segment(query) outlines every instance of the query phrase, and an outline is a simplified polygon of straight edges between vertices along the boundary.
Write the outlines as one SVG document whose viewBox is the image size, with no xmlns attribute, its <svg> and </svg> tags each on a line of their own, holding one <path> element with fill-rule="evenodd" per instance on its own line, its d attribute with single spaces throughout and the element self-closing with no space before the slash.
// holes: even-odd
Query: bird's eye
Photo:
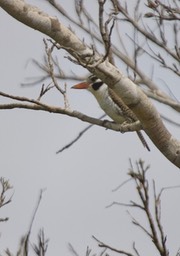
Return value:
<svg viewBox="0 0 180 256">
<path fill-rule="evenodd" d="M 92 76 L 89 76 L 90 81 L 92 81 L 94 83 L 97 79 L 98 78 L 94 75 L 90 75 Z"/>
<path fill-rule="evenodd" d="M 99 82 L 96 82 L 92 84 L 92 88 L 96 91 L 102 86 L 103 82 L 101 81 L 97 81 Z"/>
</svg>

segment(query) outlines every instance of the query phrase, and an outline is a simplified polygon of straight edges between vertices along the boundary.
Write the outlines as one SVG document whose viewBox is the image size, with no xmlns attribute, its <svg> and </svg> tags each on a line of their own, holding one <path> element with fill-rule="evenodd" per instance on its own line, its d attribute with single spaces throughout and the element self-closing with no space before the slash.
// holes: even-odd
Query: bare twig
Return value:
<svg viewBox="0 0 180 256">
<path fill-rule="evenodd" d="M 29 229 L 26 235 L 22 238 L 20 246 L 18 255 L 19 255 L 23 254 L 21 255 L 24 256 L 28 255 L 29 248 L 28 250 L 28 248 L 30 236 L 32 228 L 35 218 L 38 209 L 41 201 L 42 200 L 42 196 L 43 190 L 41 190 L 39 196 L 36 207 L 35 207 L 34 211 L 29 227 Z"/>
<path fill-rule="evenodd" d="M 156 191 L 155 182 L 153 182 L 154 199 L 155 205 L 155 215 L 156 221 L 160 235 L 161 242 L 163 249 L 163 250 L 166 254 L 167 255 L 168 255 L 168 251 L 166 245 L 166 237 L 164 233 L 163 227 L 161 223 L 161 205 L 160 196 L 158 196 L 156 195 Z"/>
<path fill-rule="evenodd" d="M 111 37 L 115 22 L 114 13 L 109 14 L 109 18 L 104 23 L 104 6 L 106 2 L 107 1 L 101 0 L 98 1 L 99 5 L 99 27 L 103 42 L 104 42 L 105 50 L 106 53 L 105 54 L 103 58 L 103 61 L 105 61 L 107 57 L 111 63 L 115 65 L 114 60 L 112 53 L 111 46 Z M 110 31 L 108 31 L 108 25 L 111 21 L 112 20 L 113 20 L 112 25 L 110 28 Z"/>
<path fill-rule="evenodd" d="M 46 239 L 45 236 L 44 231 L 42 228 L 39 232 L 38 236 L 38 240 L 37 245 L 35 244 L 32 246 L 34 251 L 35 252 L 37 256 L 45 256 L 48 246 L 49 239 Z"/>
<path fill-rule="evenodd" d="M 82 137 L 91 127 L 92 129 L 93 124 L 89 125 L 84 129 L 80 132 L 79 133 L 75 138 L 76 139 L 74 139 L 69 143 L 67 144 L 56 152 L 56 154 L 63 152 L 64 150 L 69 148 L 70 147 Z M 100 120 L 106 116 L 107 115 L 103 115 L 99 118 Z"/>
<path fill-rule="evenodd" d="M 125 185 L 127 183 L 133 179 L 131 178 L 130 178 L 126 180 L 119 185 L 117 187 L 112 190 L 112 192 L 115 192 Z"/>
<path fill-rule="evenodd" d="M 59 85 L 55 76 L 54 71 L 53 61 L 52 54 L 54 47 L 54 45 L 51 45 L 53 46 L 49 48 L 47 43 L 45 39 L 42 41 L 44 41 L 45 47 L 47 58 L 47 64 L 48 62 L 50 76 L 55 87 L 63 96 L 64 97 L 64 101 L 65 109 L 68 108 L 69 108 L 69 104 L 67 96 L 66 83 L 65 85 L 65 89 L 63 90 Z"/>
<path fill-rule="evenodd" d="M 0 104 L 0 109 L 6 110 L 9 109 L 13 109 L 17 108 L 20 109 L 24 109 L 39 110 L 52 113 L 67 115 L 95 125 L 101 126 L 106 128 L 112 130 L 124 133 L 124 132 L 133 131 L 138 131 L 142 129 L 142 127 L 139 121 L 135 122 L 131 124 L 125 124 L 121 125 L 107 120 L 102 120 L 88 116 L 77 111 L 75 111 L 63 108 L 50 105 L 48 105 L 37 100 L 26 98 L 28 97 L 23 97 L 11 95 L 3 92 L 0 92 L 0 96 L 22 102 L 26 102 L 24 103 L 18 103 Z"/>
<path fill-rule="evenodd" d="M 136 247 L 135 246 L 135 241 L 133 244 L 133 248 L 137 256 L 141 256 L 140 255 Z"/>
<path fill-rule="evenodd" d="M 35 207 L 32 218 L 30 222 L 29 228 L 27 232 L 21 239 L 19 247 L 17 254 L 17 256 L 28 256 L 29 250 L 29 241 L 32 228 L 37 212 L 38 209 L 41 201 L 42 199 L 42 194 L 44 190 L 41 190 L 39 196 L 36 207 Z M 8 248 L 5 252 L 7 256 L 11 256 L 13 255 Z M 42 254 L 40 255 L 38 256 L 45 256 Z"/>
<path fill-rule="evenodd" d="M 78 256 L 79 256 L 79 255 L 74 248 L 71 243 L 68 243 L 68 247 L 71 253 L 73 253 L 73 255 Z"/>
<path fill-rule="evenodd" d="M 12 194 L 8 199 L 6 199 L 6 195 L 8 192 L 8 191 L 12 189 L 12 187 L 9 182 L 10 181 L 6 180 L 2 177 L 0 179 L 1 190 L 0 195 L 0 208 L 10 203 L 12 198 Z M 0 220 L 1 221 L 7 221 L 7 218 L 3 219 Z"/>
<path fill-rule="evenodd" d="M 149 166 L 145 166 L 143 161 L 139 160 L 136 164 L 136 172 L 131 162 L 131 166 L 129 174 L 132 180 L 135 182 L 136 190 L 140 200 L 140 204 L 131 200 L 130 203 L 123 203 L 115 202 L 111 203 L 108 207 L 115 205 L 119 205 L 124 207 L 128 207 L 135 208 L 142 210 L 146 215 L 147 220 L 149 224 L 149 229 L 145 228 L 140 222 L 129 213 L 131 217 L 133 224 L 139 228 L 148 236 L 155 246 L 161 256 L 168 256 L 169 254 L 166 244 L 166 236 L 164 232 L 162 223 L 161 222 L 161 206 L 160 199 L 161 195 L 165 188 L 161 190 L 159 194 L 156 194 L 155 184 L 153 181 L 153 190 L 154 194 L 153 203 L 154 207 L 155 208 L 151 209 L 151 202 L 149 182 L 146 177 L 148 169 L 149 171 Z M 138 256 L 137 248 L 135 251 Z M 169 188 L 174 188 L 173 186 Z M 174 186 L 179 187 L 180 186 Z"/>
<path fill-rule="evenodd" d="M 98 246 L 104 248 L 108 249 L 114 252 L 128 256 L 134 256 L 134 255 L 128 252 L 123 250 L 119 250 L 111 246 L 109 246 L 109 245 L 104 243 L 98 239 L 94 236 L 91 237 L 98 242 Z"/>
</svg>

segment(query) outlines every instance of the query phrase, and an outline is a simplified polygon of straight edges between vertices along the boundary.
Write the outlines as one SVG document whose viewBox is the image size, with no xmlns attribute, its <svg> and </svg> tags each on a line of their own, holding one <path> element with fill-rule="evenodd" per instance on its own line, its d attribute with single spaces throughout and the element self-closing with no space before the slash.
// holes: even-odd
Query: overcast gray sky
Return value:
<svg viewBox="0 0 180 256">
<path fill-rule="evenodd" d="M 158 188 L 180 184 L 180 173 L 152 144 L 147 137 L 151 150 L 150 154 L 143 148 L 135 133 L 124 135 L 97 127 L 91 129 L 74 145 L 69 149 L 58 155 L 54 154 L 57 150 L 73 139 L 87 124 L 64 116 L 47 113 L 16 109 L 0 111 L 1 124 L 0 129 L 0 176 L 8 179 L 13 187 L 13 196 L 12 203 L 1 209 L 0 217 L 10 217 L 9 222 L 0 224 L 0 254 L 8 247 L 12 252 L 16 253 L 21 236 L 26 233 L 41 189 L 45 190 L 32 230 L 31 242 L 35 242 L 38 230 L 43 226 L 47 237 L 50 238 L 48 255 L 70 255 L 67 244 L 71 243 L 80 255 L 84 255 L 88 244 L 94 252 L 98 251 L 96 242 L 90 237 L 94 235 L 101 240 L 119 249 L 130 249 L 134 240 L 141 253 L 145 250 L 148 256 L 155 252 L 153 246 L 149 246 L 149 255 L 146 249 L 150 242 L 137 228 L 131 225 L 131 220 L 125 209 L 120 207 L 104 208 L 113 201 L 129 202 L 130 199 L 135 199 L 133 183 L 129 183 L 121 189 L 113 193 L 112 190 L 128 178 L 129 157 L 134 162 L 140 158 L 152 166 L 148 176 L 155 180 Z M 31 58 L 42 61 L 44 53 L 44 46 L 42 40 L 45 36 L 36 31 L 29 28 L 15 20 L 0 8 L 0 33 L 1 37 L 0 46 L 1 63 L 0 68 L 0 90 L 15 95 L 24 95 L 30 98 L 37 98 L 42 84 L 24 88 L 19 85 L 29 77 L 35 77 L 41 72 L 32 65 Z M 180 246 L 180 208 L 179 204 L 180 198 L 180 191 L 176 189 L 164 193 L 162 199 L 162 218 L 168 240 L 168 246 L 171 253 L 175 253 Z M 71 107 L 98 118 L 102 113 L 96 102 L 89 93 L 68 90 Z M 86 73 L 83 69 L 71 64 L 63 57 L 66 53 L 62 53 L 59 58 L 64 70 L 76 72 L 80 75 Z M 53 14 L 58 15 L 42 1 L 27 1 L 34 4 Z M 166 124 L 176 138 L 180 139 L 179 128 Z M 57 95 L 50 93 L 50 100 L 56 104 L 61 100 Z M 72 8 L 67 0 L 61 2 L 66 9 Z M 137 211 L 131 212 L 144 221 L 144 216 Z M 167 109 L 167 111 L 179 121 L 179 117 Z M 177 87 L 176 98 L 180 99 L 180 92 Z M 66 81 L 69 89 L 74 81 Z M 95 1 L 92 1 L 92 8 L 96 8 Z M 0 97 L 0 103 L 5 101 Z M 68 25 L 67 21 L 60 19 Z"/>
</svg>

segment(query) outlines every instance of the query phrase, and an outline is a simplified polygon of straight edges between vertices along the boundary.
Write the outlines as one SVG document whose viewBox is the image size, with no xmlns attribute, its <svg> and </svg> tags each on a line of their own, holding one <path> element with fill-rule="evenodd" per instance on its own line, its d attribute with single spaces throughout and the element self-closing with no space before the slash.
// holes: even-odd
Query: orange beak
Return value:
<svg viewBox="0 0 180 256">
<path fill-rule="evenodd" d="M 79 83 L 71 87 L 73 89 L 88 89 L 88 88 L 90 84 L 86 82 L 83 82 Z"/>
</svg>

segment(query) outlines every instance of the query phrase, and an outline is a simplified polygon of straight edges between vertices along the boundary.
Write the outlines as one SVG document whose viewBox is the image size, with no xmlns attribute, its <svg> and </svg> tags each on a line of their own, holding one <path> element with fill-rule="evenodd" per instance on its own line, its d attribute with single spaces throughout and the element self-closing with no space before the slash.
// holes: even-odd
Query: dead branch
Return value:
<svg viewBox="0 0 180 256">
<path fill-rule="evenodd" d="M 13 188 L 10 184 L 8 180 L 5 180 L 2 176 L 0 179 L 1 190 L 0 195 L 0 208 L 1 208 L 6 205 L 10 203 L 12 198 L 12 194 L 7 200 L 6 196 L 10 189 L 11 190 Z M 1 221 L 7 221 L 7 218 L 6 218 Z"/>
<path fill-rule="evenodd" d="M 43 228 L 42 230 L 41 228 L 38 235 L 38 239 L 37 244 L 33 244 L 33 249 L 37 256 L 45 256 L 47 251 L 49 239 L 46 239 L 45 236 Z"/>
<path fill-rule="evenodd" d="M 70 147 L 82 137 L 91 127 L 92 129 L 93 124 L 89 125 L 78 134 L 75 138 L 76 139 L 74 139 L 69 143 L 64 146 L 55 153 L 57 154 L 63 152 L 64 150 L 69 148 Z M 100 120 L 106 116 L 105 114 L 100 117 L 99 118 Z"/>
<path fill-rule="evenodd" d="M 151 237 L 154 244 L 157 249 L 162 256 L 167 256 L 168 254 L 167 248 L 165 243 L 166 241 L 159 239 L 158 233 L 160 233 L 164 238 L 165 236 L 162 229 L 161 228 L 160 219 L 154 218 L 157 220 L 154 220 L 150 207 L 150 200 L 149 183 L 146 177 L 146 173 L 148 169 L 147 166 L 145 169 L 144 164 L 141 160 L 137 164 L 138 171 L 134 173 L 134 170 L 130 170 L 130 171 L 129 175 L 133 178 L 136 185 L 137 192 L 142 203 L 143 210 L 147 216 L 148 222 L 150 226 L 150 231 L 147 231 L 142 225 L 135 222 L 132 222 L 137 225 L 147 233 Z M 156 198 L 154 203 L 155 207 L 155 211 L 157 214 L 157 203 Z"/>
<path fill-rule="evenodd" d="M 94 125 L 96 125 L 101 126 L 105 128 L 123 133 L 133 131 L 137 131 L 141 129 L 142 129 L 141 125 L 138 121 L 131 124 L 127 124 L 121 125 L 115 123 L 107 120 L 102 120 L 88 116 L 84 114 L 77 111 L 72 110 L 59 107 L 50 105 L 43 103 L 38 100 L 30 99 L 26 97 L 17 96 L 11 95 L 0 91 L 0 95 L 6 98 L 7 98 L 22 102 L 27 102 L 25 103 L 18 103 L 0 104 L 0 109 L 6 110 L 11 109 L 16 109 L 14 108 L 21 109 L 38 110 L 53 113 L 67 115 L 81 120 L 82 121 L 90 123 Z"/>
<path fill-rule="evenodd" d="M 0 208 L 1 208 L 10 203 L 12 199 L 13 195 L 12 193 L 12 195 L 8 197 L 7 195 L 9 191 L 13 188 L 10 184 L 8 180 L 7 180 L 2 177 L 0 179 L 1 192 L 0 190 Z M 9 218 L 7 217 L 3 218 L 0 218 L 0 222 L 5 222 L 9 220 Z"/>
<path fill-rule="evenodd" d="M 3 9 L 18 20 L 39 31 L 49 36 L 60 45 L 61 48 L 66 50 L 72 57 L 68 57 L 74 62 L 84 67 L 97 76 L 116 92 L 118 96 L 124 100 L 125 104 L 129 105 L 131 109 L 136 115 L 141 122 L 146 133 L 161 152 L 172 162 L 178 167 L 180 163 L 179 141 L 175 138 L 172 135 L 164 125 L 157 110 L 144 94 L 141 90 L 137 89 L 136 85 L 116 67 L 107 61 L 102 62 L 102 57 L 98 52 L 94 52 L 92 47 L 89 47 L 65 26 L 59 21 L 57 17 L 53 17 L 43 12 L 40 12 L 38 8 L 27 4 L 23 1 L 18 0 L 15 2 L 8 2 L 4 0 L 0 0 L 0 4 Z M 161 31 L 159 30 L 160 35 L 154 37 L 150 32 L 144 34 L 144 39 L 149 41 L 151 36 L 157 46 L 159 41 L 160 42 L 159 46 L 169 54 L 175 61 L 179 62 L 179 57 L 177 57 L 175 49 L 171 51 L 169 46 L 167 47 L 163 40 L 163 26 Z M 140 34 L 144 29 L 142 26 L 143 21 L 138 28 L 139 24 L 131 22 L 132 17 L 128 12 L 127 3 L 124 9 L 120 3 L 121 2 L 116 1 L 118 10 L 121 17 L 125 17 L 125 20 L 129 22 L 135 27 Z M 32 15 L 27 16 L 25 10 L 30 10 Z M 136 104 L 139 98 L 139 105 L 138 109 Z M 126 93 L 125 93 L 128 89 L 128 98 Z M 156 127 L 157 128 L 152 124 L 156 123 Z M 157 43 L 156 37 L 159 39 Z M 137 71 L 136 67 L 135 71 Z"/>
<path fill-rule="evenodd" d="M 114 64 L 115 64 L 114 59 L 112 54 L 111 43 L 111 35 L 114 27 L 115 21 L 114 17 L 114 13 L 110 13 L 109 16 L 109 17 L 105 22 L 104 19 L 104 6 L 106 2 L 107 1 L 98 0 L 99 6 L 99 28 L 103 42 L 104 42 L 105 50 L 106 53 L 105 54 L 103 58 L 103 61 L 105 61 L 107 57 L 111 63 Z M 112 25 L 110 28 L 110 31 L 108 31 L 108 25 L 111 21 L 112 20 L 113 20 Z"/>
<path fill-rule="evenodd" d="M 114 252 L 128 256 L 134 256 L 134 255 L 128 252 L 123 250 L 119 250 L 111 246 L 109 246 L 109 245 L 104 243 L 98 239 L 94 236 L 91 237 L 94 239 L 97 243 L 98 241 L 98 245 L 99 247 L 108 249 Z"/>
<path fill-rule="evenodd" d="M 149 170 L 149 166 L 145 166 L 143 161 L 139 160 L 136 165 L 136 171 L 132 165 L 129 172 L 129 176 L 131 177 L 131 181 L 134 181 L 136 189 L 136 193 L 137 193 L 140 200 L 140 204 L 131 200 L 130 203 L 125 203 L 115 202 L 111 203 L 108 207 L 115 205 L 119 205 L 125 207 L 135 208 L 139 209 L 145 213 L 147 220 L 149 224 L 149 228 L 145 228 L 143 224 L 130 214 L 133 224 L 139 228 L 148 236 L 155 246 L 157 250 L 161 256 L 168 256 L 169 254 L 166 244 L 166 237 L 161 220 L 161 199 L 162 192 L 165 188 L 157 195 L 155 187 L 155 183 L 153 180 L 153 188 L 154 196 L 151 200 L 150 184 L 147 178 L 147 171 Z M 153 201 L 153 208 L 151 208 L 151 201 Z M 178 187 L 180 186 L 175 186 Z"/>
<path fill-rule="evenodd" d="M 32 228 L 37 212 L 40 205 L 40 203 L 42 199 L 42 195 L 44 191 L 45 190 L 41 190 L 39 196 L 36 207 L 35 207 L 32 218 L 30 222 L 29 228 L 26 234 L 21 238 L 18 251 L 16 255 L 19 256 L 28 256 L 29 250 L 29 242 Z M 8 248 L 5 252 L 7 256 L 11 256 L 13 255 Z M 39 256 L 43 256 L 46 254 L 40 254 L 42 255 L 37 255 Z"/>
</svg>

